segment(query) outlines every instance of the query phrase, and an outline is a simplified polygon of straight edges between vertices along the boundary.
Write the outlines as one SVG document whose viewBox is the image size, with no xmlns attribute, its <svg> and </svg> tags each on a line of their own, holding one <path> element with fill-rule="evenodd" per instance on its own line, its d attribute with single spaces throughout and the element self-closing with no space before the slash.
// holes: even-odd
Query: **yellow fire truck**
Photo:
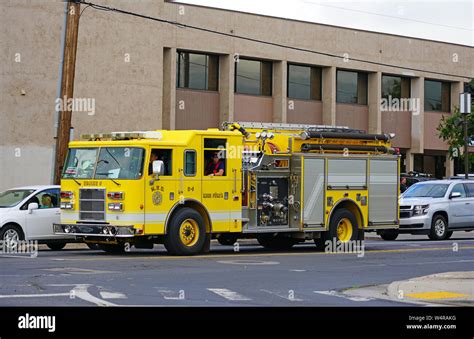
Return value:
<svg viewBox="0 0 474 339">
<path fill-rule="evenodd" d="M 96 244 L 106 252 L 122 252 L 127 244 L 140 248 L 152 248 L 154 243 L 162 243 L 171 255 L 191 255 L 208 251 L 213 238 L 228 245 L 242 238 L 256 238 L 263 247 L 274 249 L 287 249 L 300 242 L 313 239 L 318 249 L 322 249 L 327 240 L 345 242 L 364 239 L 364 232 L 398 228 L 399 159 L 390 142 L 393 135 L 371 134 L 345 127 L 247 122 L 243 123 L 225 123 L 222 129 L 121 132 L 83 135 L 80 141 L 71 142 L 61 181 L 61 223 L 53 225 L 56 233 L 74 235 L 88 244 Z"/>
</svg>

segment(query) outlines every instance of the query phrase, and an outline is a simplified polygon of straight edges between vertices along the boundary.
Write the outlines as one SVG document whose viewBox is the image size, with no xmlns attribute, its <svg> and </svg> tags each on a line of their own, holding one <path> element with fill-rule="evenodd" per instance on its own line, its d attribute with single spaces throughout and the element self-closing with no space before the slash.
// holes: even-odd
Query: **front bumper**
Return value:
<svg viewBox="0 0 474 339">
<path fill-rule="evenodd" d="M 55 234 L 62 235 L 82 236 L 116 238 L 129 238 L 134 237 L 136 233 L 136 229 L 132 226 L 117 226 L 106 224 L 53 224 L 53 229 Z"/>
<path fill-rule="evenodd" d="M 414 216 L 407 218 L 400 218 L 400 225 L 399 229 L 402 230 L 429 230 L 431 227 L 431 217 L 430 213 L 425 215 L 418 216 Z"/>
</svg>

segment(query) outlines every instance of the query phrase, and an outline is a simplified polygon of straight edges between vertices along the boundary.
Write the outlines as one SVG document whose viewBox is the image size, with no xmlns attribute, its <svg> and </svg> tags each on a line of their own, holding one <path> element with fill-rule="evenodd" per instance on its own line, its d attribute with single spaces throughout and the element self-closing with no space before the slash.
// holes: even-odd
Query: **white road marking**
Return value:
<svg viewBox="0 0 474 339">
<path fill-rule="evenodd" d="M 293 272 L 306 272 L 306 270 L 302 269 L 293 269 L 289 271 Z"/>
<path fill-rule="evenodd" d="M 329 290 L 325 291 L 312 291 L 315 293 L 331 296 L 338 297 L 350 300 L 352 301 L 361 302 L 374 300 L 373 298 L 357 297 L 353 297 L 346 295 L 334 290 Z"/>
<path fill-rule="evenodd" d="M 100 294 L 103 299 L 127 299 L 127 297 L 125 294 L 118 292 L 100 291 Z"/>
<path fill-rule="evenodd" d="M 46 297 L 51 297 L 66 296 L 70 296 L 70 293 L 50 293 L 48 294 L 27 294 L 7 295 L 0 295 L 0 298 L 27 298 Z"/>
<path fill-rule="evenodd" d="M 83 300 L 94 304 L 98 306 L 120 306 L 96 297 L 89 293 L 88 288 L 92 286 L 93 285 L 87 284 L 53 284 L 48 286 L 74 286 L 74 287 L 68 295 L 69 297 L 73 296 Z"/>
<path fill-rule="evenodd" d="M 289 292 L 285 294 L 284 292 L 271 291 L 269 290 L 261 289 L 262 292 L 268 293 L 279 297 L 290 301 L 304 301 L 304 299 L 300 299 L 293 296 L 294 297 L 291 297 Z M 293 294 L 294 296 L 294 293 Z"/>
<path fill-rule="evenodd" d="M 279 262 L 273 261 L 266 261 L 246 260 L 221 260 L 223 261 L 218 261 L 216 262 L 224 264 L 243 265 L 275 265 L 279 264 Z"/>
<path fill-rule="evenodd" d="M 206 289 L 228 300 L 237 301 L 246 301 L 253 300 L 238 293 L 227 289 L 221 288 L 208 288 Z"/>
<path fill-rule="evenodd" d="M 184 298 L 180 296 L 180 292 L 178 290 L 177 292 L 172 290 L 166 290 L 162 289 L 164 290 L 158 290 L 158 292 L 162 295 L 164 299 L 169 300 L 184 300 Z"/>
</svg>

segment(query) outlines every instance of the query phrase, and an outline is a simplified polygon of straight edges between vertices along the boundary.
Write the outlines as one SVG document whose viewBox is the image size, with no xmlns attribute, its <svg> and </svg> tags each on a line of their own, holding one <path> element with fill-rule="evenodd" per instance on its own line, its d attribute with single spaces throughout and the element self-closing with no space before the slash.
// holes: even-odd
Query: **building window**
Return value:
<svg viewBox="0 0 474 339">
<path fill-rule="evenodd" d="M 289 64 L 288 67 L 288 82 L 287 86 L 288 90 L 287 96 L 294 99 L 315 100 L 321 100 L 321 68 L 317 67 L 299 65 Z"/>
<path fill-rule="evenodd" d="M 367 73 L 347 71 L 337 70 L 337 88 L 336 99 L 338 103 L 345 103 L 367 105 L 367 96 L 368 78 Z"/>
<path fill-rule="evenodd" d="M 236 62 L 235 75 L 235 93 L 268 96 L 272 96 L 272 62 L 261 61 L 245 59 L 240 59 Z"/>
<path fill-rule="evenodd" d="M 445 82 L 429 80 L 425 80 L 424 87 L 424 111 L 433 111 L 450 112 L 450 82 Z"/>
<path fill-rule="evenodd" d="M 396 98 L 400 99 L 405 98 L 410 98 L 411 84 L 410 78 L 404 77 L 395 76 L 387 75 L 382 75 L 382 98 L 390 99 L 391 98 Z"/>
<path fill-rule="evenodd" d="M 184 88 L 201 90 L 218 91 L 218 56 L 216 55 L 198 54 L 180 51 L 177 51 L 177 88 Z"/>
</svg>

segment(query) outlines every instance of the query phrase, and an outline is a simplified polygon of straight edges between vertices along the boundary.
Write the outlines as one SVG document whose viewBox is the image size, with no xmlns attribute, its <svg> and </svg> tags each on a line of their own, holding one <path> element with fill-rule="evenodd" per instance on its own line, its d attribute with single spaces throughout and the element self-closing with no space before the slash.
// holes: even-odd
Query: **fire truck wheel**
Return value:
<svg viewBox="0 0 474 339">
<path fill-rule="evenodd" d="M 234 245 L 238 238 L 237 237 L 237 236 L 229 234 L 221 234 L 217 239 L 218 243 L 225 246 L 230 246 Z"/>
<path fill-rule="evenodd" d="M 200 214 L 195 210 L 191 208 L 182 208 L 176 212 L 176 213 L 172 218 L 166 235 L 164 241 L 164 245 L 170 255 L 194 255 L 203 251 L 206 238 L 206 231 L 204 221 Z"/>
<path fill-rule="evenodd" d="M 125 252 L 125 246 L 122 244 L 98 244 L 99 249 L 104 251 L 108 253 L 120 254 Z"/>
<path fill-rule="evenodd" d="M 261 246 L 268 249 L 277 250 L 283 250 L 292 248 L 297 242 L 297 240 L 290 238 L 281 237 L 272 235 L 273 234 L 264 234 L 257 236 L 257 240 Z"/>
<path fill-rule="evenodd" d="M 330 222 L 329 231 L 322 234 L 322 239 L 324 240 L 324 244 L 327 240 L 332 241 L 339 241 L 343 243 L 350 241 L 358 240 L 358 226 L 357 221 L 353 213 L 346 209 L 342 208 L 335 211 L 332 217 Z"/>
<path fill-rule="evenodd" d="M 89 249 L 94 250 L 100 250 L 100 248 L 99 244 L 93 243 L 86 243 L 86 245 L 87 245 Z"/>
</svg>

